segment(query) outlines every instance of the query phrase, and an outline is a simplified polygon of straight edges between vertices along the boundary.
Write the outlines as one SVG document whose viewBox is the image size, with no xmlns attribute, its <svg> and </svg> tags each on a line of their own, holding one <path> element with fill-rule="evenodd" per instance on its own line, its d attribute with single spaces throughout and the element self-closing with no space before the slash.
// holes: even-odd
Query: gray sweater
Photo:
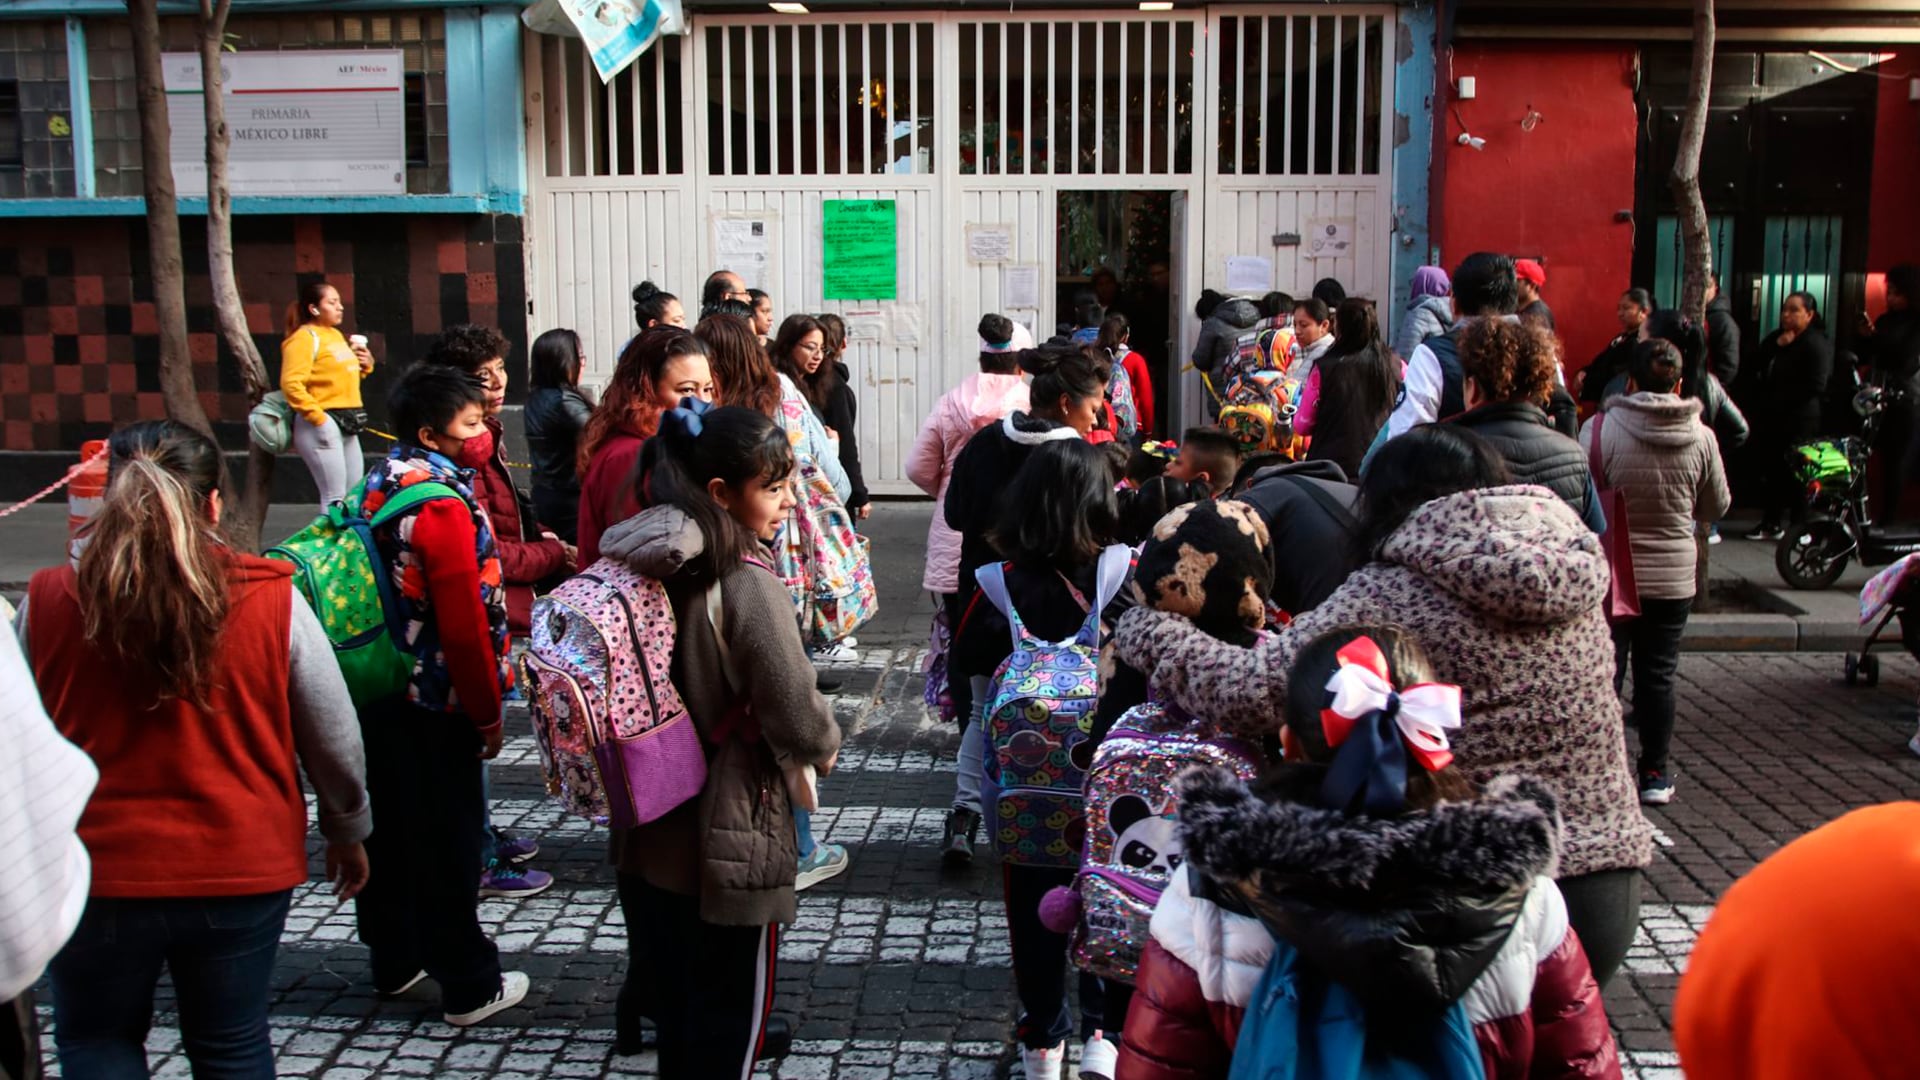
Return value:
<svg viewBox="0 0 1920 1080">
<path fill-rule="evenodd" d="M 361 843 L 371 833 L 372 817 L 365 782 L 365 757 L 357 714 L 325 632 L 307 604 L 296 593 L 290 606 L 289 665 L 290 713 L 297 754 L 319 806 L 319 831 L 330 843 Z M 29 606 L 23 602 L 15 621 L 16 636 L 24 656 L 29 650 Z"/>
</svg>

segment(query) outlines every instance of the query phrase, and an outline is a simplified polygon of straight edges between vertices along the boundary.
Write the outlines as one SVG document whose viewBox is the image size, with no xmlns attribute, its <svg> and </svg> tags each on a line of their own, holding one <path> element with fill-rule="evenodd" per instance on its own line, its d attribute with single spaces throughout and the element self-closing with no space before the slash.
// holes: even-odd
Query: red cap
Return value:
<svg viewBox="0 0 1920 1080">
<path fill-rule="evenodd" d="M 1545 286 L 1546 276 L 1543 266 L 1537 261 L 1532 259 L 1518 259 L 1514 265 L 1516 278 L 1525 280 L 1533 284 L 1536 288 Z"/>
</svg>

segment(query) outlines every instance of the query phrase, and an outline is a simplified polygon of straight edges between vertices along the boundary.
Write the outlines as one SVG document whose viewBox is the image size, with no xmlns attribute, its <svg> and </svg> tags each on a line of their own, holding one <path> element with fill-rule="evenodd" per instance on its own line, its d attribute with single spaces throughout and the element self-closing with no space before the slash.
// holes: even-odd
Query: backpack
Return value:
<svg viewBox="0 0 1920 1080">
<path fill-rule="evenodd" d="M 1310 966 L 1294 946 L 1276 936 L 1272 954 L 1248 1004 L 1236 1038 L 1228 1078 L 1235 1080 L 1482 1080 L 1486 1075 L 1484 1061 L 1462 999 L 1434 1014 L 1409 1009 L 1376 1019 L 1354 993 Z M 1369 1020 L 1393 1029 L 1391 1039 L 1370 1028 Z"/>
<path fill-rule="evenodd" d="M 451 486 L 436 482 L 419 482 L 397 488 L 370 518 L 361 512 L 367 484 L 363 478 L 342 501 L 336 502 L 304 529 L 264 552 L 265 557 L 290 562 L 295 568 L 293 583 L 316 615 L 331 643 L 354 705 L 361 707 L 406 691 L 416 659 L 398 646 L 405 638 L 404 619 L 393 593 L 388 566 L 375 543 L 374 530 L 432 501 L 446 498 L 466 502 Z"/>
<path fill-rule="evenodd" d="M 1112 358 L 1110 378 L 1107 393 L 1114 415 L 1117 439 L 1124 442 L 1132 440 L 1138 430 L 1138 411 L 1133 393 L 1132 382 L 1121 361 L 1127 355 L 1124 351 Z"/>
<path fill-rule="evenodd" d="M 804 582 L 801 602 L 803 635 L 812 647 L 828 647 L 852 635 L 878 612 L 878 600 L 870 562 L 871 540 L 855 530 L 852 516 L 833 489 L 830 480 L 816 464 L 803 460 L 799 471 L 798 504 L 787 526 L 792 532 L 775 556 L 777 566 L 783 553 L 789 566 L 775 572 L 787 583 Z M 796 563 L 799 574 L 791 573 Z"/>
<path fill-rule="evenodd" d="M 613 559 L 601 559 L 533 603 L 528 651 L 521 661 L 531 720 L 549 791 L 569 812 L 615 828 L 630 828 L 654 820 L 698 794 L 706 780 L 706 760 L 700 737 L 669 674 L 677 629 L 673 609 L 662 584 Z"/>
<path fill-rule="evenodd" d="M 1294 443 L 1292 421 L 1300 388 L 1298 383 L 1279 371 L 1268 369 L 1254 371 L 1239 377 L 1229 385 L 1217 422 L 1220 428 L 1239 443 L 1244 454 L 1266 451 L 1287 451 Z"/>
<path fill-rule="evenodd" d="M 1092 756 L 1091 730 L 1099 691 L 1099 631 L 1101 614 L 1124 584 L 1132 554 L 1125 545 L 1113 545 L 1099 556 L 1096 595 L 1076 636 L 1063 642 L 1044 642 L 1032 637 L 1010 599 L 1002 564 L 991 564 L 976 571 L 982 592 L 1008 619 L 1014 647 L 990 680 L 982 737 L 986 740 L 984 804 L 988 805 L 989 828 L 1001 860 L 1008 864 L 1072 869 L 1077 865 L 1083 842 L 1085 773 Z"/>
<path fill-rule="evenodd" d="M 1255 747 L 1153 701 L 1125 713 L 1094 752 L 1087 788 L 1087 826 L 1082 867 L 1075 882 L 1082 916 L 1072 935 L 1072 962 L 1099 977 L 1132 984 L 1150 931 L 1151 918 L 1171 875 L 1182 865 L 1175 780 L 1187 768 L 1204 765 L 1224 767 L 1250 782 L 1261 768 Z"/>
<path fill-rule="evenodd" d="M 1289 328 L 1291 316 L 1276 316 L 1237 336 L 1234 354 L 1230 356 L 1222 373 L 1223 385 L 1230 386 L 1236 380 L 1258 371 L 1278 371 L 1284 373 L 1290 368 L 1294 356 L 1293 335 Z"/>
</svg>

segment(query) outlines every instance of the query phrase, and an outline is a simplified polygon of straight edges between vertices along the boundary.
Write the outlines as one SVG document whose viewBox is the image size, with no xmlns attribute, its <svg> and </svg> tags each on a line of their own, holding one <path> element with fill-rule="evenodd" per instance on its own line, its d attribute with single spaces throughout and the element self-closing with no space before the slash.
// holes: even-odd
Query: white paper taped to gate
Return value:
<svg viewBox="0 0 1920 1080">
<path fill-rule="evenodd" d="M 847 325 L 849 342 L 878 344 L 885 338 L 888 330 L 889 319 L 885 311 L 876 309 L 844 310 L 842 316 Z"/>
<path fill-rule="evenodd" d="M 1040 306 L 1040 267 L 1036 264 L 1012 264 L 1005 267 L 1002 273 L 1002 308 L 1008 310 L 1037 310 Z"/>
<path fill-rule="evenodd" d="M 713 218 L 713 250 L 717 267 L 738 273 L 749 288 L 766 289 L 771 277 L 772 245 L 777 219 L 769 214 L 722 214 Z"/>
<path fill-rule="evenodd" d="M 1269 290 L 1273 279 L 1273 265 L 1270 259 L 1258 256 L 1230 256 L 1226 262 L 1226 289 L 1229 294 L 1251 293 L 1263 294 Z"/>
<path fill-rule="evenodd" d="M 966 241 L 967 257 L 970 262 L 982 264 L 997 264 L 1009 262 L 1013 256 L 1013 229 L 1011 225 L 995 224 L 974 224 L 966 227 Z"/>
<path fill-rule="evenodd" d="M 920 304 L 916 302 L 896 302 L 888 305 L 889 336 L 887 344 L 903 348 L 916 348 L 922 343 L 922 332 L 923 318 Z"/>
<path fill-rule="evenodd" d="M 1324 218 L 1310 222 L 1303 244 L 1309 258 L 1329 258 L 1345 256 L 1352 252 L 1354 223 L 1352 218 Z"/>
</svg>

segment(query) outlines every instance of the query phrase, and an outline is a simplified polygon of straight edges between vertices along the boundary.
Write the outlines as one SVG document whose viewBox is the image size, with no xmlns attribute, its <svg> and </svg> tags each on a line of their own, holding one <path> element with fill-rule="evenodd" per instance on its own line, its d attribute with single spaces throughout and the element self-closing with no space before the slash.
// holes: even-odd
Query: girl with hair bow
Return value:
<svg viewBox="0 0 1920 1080">
<path fill-rule="evenodd" d="M 1622 1072 L 1597 985 L 1552 875 L 1560 846 L 1560 823 L 1553 795 L 1532 779 L 1500 777 L 1480 790 L 1453 767 L 1447 734 L 1460 726 L 1459 687 L 1438 683 L 1419 644 L 1395 627 L 1333 629 L 1304 645 L 1291 669 L 1282 736 L 1287 761 L 1251 786 L 1222 770 L 1194 770 L 1181 779 L 1178 814 L 1186 868 L 1162 895 L 1123 1031 L 1116 1080 L 1424 1077 L 1619 1077 Z"/>
</svg>

